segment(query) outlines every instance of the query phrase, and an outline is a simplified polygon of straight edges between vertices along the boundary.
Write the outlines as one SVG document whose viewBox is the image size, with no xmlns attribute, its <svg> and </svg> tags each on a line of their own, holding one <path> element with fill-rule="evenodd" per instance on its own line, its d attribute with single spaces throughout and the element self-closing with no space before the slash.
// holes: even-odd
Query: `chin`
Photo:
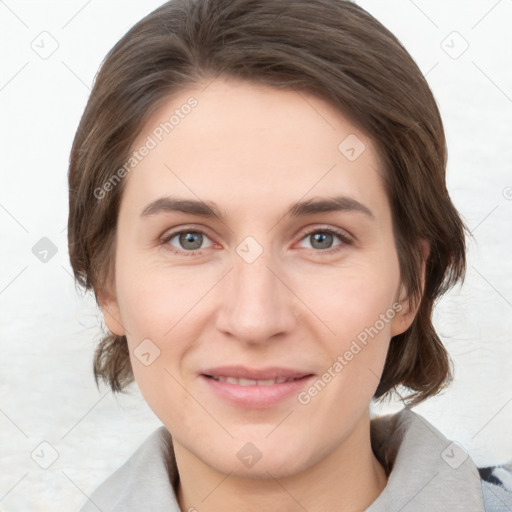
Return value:
<svg viewBox="0 0 512 512">
<path fill-rule="evenodd" d="M 209 465 L 215 470 L 233 477 L 255 479 L 286 478 L 302 471 L 314 463 L 310 460 L 310 456 L 299 443 L 288 446 L 279 445 L 268 440 L 264 441 L 247 442 L 236 439 L 231 446 L 220 450 L 209 451 L 206 457 L 201 457 L 205 463 Z"/>
</svg>

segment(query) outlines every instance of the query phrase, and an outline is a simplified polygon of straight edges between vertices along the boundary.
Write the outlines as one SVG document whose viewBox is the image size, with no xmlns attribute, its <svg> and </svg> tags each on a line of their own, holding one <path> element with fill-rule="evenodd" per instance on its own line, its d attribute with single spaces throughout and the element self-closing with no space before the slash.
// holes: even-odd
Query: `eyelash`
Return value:
<svg viewBox="0 0 512 512">
<path fill-rule="evenodd" d="M 341 250 L 344 246 L 351 245 L 354 241 L 345 232 L 332 228 L 315 228 L 303 234 L 299 241 L 306 239 L 309 236 L 316 233 L 330 234 L 338 237 L 341 243 L 325 250 L 319 249 L 305 248 L 321 256 L 328 256 Z M 205 232 L 199 229 L 190 228 L 188 229 L 183 229 L 169 233 L 163 236 L 161 240 L 162 245 L 173 254 L 189 256 L 196 256 L 204 254 L 201 249 L 191 251 L 181 250 L 175 248 L 169 244 L 170 240 L 171 240 L 178 235 L 186 233 L 197 233 L 209 238 Z"/>
</svg>

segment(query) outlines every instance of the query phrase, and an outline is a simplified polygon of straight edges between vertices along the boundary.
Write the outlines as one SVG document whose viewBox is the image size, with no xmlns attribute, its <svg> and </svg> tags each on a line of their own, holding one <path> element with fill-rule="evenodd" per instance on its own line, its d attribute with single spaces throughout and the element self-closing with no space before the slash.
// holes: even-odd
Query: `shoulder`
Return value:
<svg viewBox="0 0 512 512">
<path fill-rule="evenodd" d="M 478 468 L 479 473 L 482 481 L 482 486 L 485 508 L 485 512 L 508 512 L 512 511 L 512 461 L 507 464 Z"/>
<path fill-rule="evenodd" d="M 177 469 L 170 457 L 172 450 L 172 439 L 166 428 L 162 426 L 155 430 L 137 449 L 128 460 L 95 489 L 81 508 L 79 512 L 96 512 L 100 510 L 104 512 L 137 512 L 141 510 L 167 510 L 171 512 L 179 511 L 177 504 L 173 486 L 178 476 Z"/>
</svg>

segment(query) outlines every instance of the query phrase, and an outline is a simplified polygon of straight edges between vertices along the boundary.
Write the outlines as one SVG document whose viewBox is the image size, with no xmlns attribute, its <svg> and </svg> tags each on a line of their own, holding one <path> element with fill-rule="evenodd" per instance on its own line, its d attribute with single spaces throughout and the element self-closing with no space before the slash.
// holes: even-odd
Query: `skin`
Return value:
<svg viewBox="0 0 512 512">
<path fill-rule="evenodd" d="M 369 404 L 380 380 L 391 337 L 406 330 L 416 314 L 401 301 L 399 266 L 393 237 L 391 211 L 383 185 L 381 164 L 372 140 L 324 100 L 312 95 L 219 78 L 207 85 L 202 84 L 179 93 L 160 107 L 142 129 L 133 148 L 139 148 L 158 125 L 194 95 L 199 104 L 127 176 L 119 213 L 114 286 L 101 294 L 101 306 L 110 331 L 127 336 L 136 382 L 148 404 L 171 433 L 181 480 L 176 493 L 182 510 L 219 511 L 243 510 L 290 511 L 356 511 L 369 507 L 386 485 L 386 474 L 371 450 Z M 402 308 L 309 404 L 300 404 L 295 395 L 269 408 L 251 409 L 233 405 L 216 396 L 199 376 L 201 369 L 230 364 L 254 367 L 277 366 L 300 369 L 321 377 L 365 327 L 370 327 L 395 304 Z M 141 218 L 141 213 L 149 202 L 167 195 L 215 202 L 224 214 L 222 220 L 177 212 L 163 212 Z M 374 218 L 357 211 L 324 212 L 297 218 L 285 214 L 289 205 L 299 200 L 326 198 L 337 194 L 355 199 L 370 209 Z M 165 242 L 164 236 L 180 229 L 205 233 L 201 251 L 190 254 L 176 236 Z M 323 234 L 326 228 L 343 230 L 352 239 L 348 244 L 333 236 L 330 254 L 316 244 L 310 232 Z M 353 133 L 366 145 L 361 155 L 352 162 L 338 150 L 339 143 Z M 250 264 L 235 249 L 248 235 L 254 238 L 264 251 Z M 133 352 L 145 338 L 159 347 L 160 355 L 146 367 Z M 251 469 L 242 464 L 236 454 L 248 442 L 253 443 L 263 456 Z"/>
</svg>

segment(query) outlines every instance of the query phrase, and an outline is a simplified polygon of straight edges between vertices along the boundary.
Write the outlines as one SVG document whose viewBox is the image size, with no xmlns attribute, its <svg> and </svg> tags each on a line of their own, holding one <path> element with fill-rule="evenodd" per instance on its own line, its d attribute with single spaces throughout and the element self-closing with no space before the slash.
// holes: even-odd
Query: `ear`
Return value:
<svg viewBox="0 0 512 512">
<path fill-rule="evenodd" d="M 97 295 L 98 304 L 101 310 L 106 324 L 109 330 L 115 335 L 122 336 L 126 334 L 126 330 L 121 319 L 120 310 L 114 286 L 108 285 L 105 289 L 100 291 Z"/>
<path fill-rule="evenodd" d="M 392 337 L 403 333 L 410 327 L 418 311 L 421 300 L 419 301 L 415 308 L 411 308 L 409 302 L 407 293 L 402 293 L 405 291 L 402 284 L 399 289 L 397 301 L 393 304 L 393 308 L 397 313 L 391 323 L 391 335 Z M 423 258 L 421 268 L 421 294 L 422 296 L 425 288 L 425 280 L 426 264 L 430 251 L 430 244 L 425 240 L 421 240 L 421 245 Z M 402 298 L 401 295 L 405 295 Z"/>
</svg>

